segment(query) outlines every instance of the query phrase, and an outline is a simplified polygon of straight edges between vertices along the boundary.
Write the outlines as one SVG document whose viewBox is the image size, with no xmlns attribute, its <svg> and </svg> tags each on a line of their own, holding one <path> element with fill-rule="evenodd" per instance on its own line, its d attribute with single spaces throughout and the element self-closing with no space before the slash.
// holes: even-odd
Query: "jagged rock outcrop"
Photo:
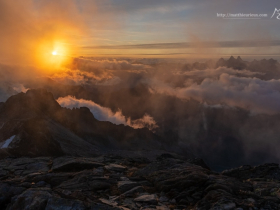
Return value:
<svg viewBox="0 0 280 210">
<path fill-rule="evenodd" d="M 68 156 L 56 158 L 50 157 L 28 158 L 9 158 L 0 160 L 0 209 L 7 210 L 17 209 L 56 210 L 60 209 L 83 210 L 103 209 L 114 210 L 120 209 L 125 210 L 132 209 L 197 209 L 201 210 L 218 209 L 224 210 L 233 209 L 280 209 L 280 200 L 279 165 L 273 164 L 267 164 L 255 167 L 245 166 L 221 173 L 211 172 L 202 160 L 183 160 L 173 156 L 165 154 L 154 160 L 150 160 L 144 157 L 132 158 L 117 156 L 101 156 L 93 158 L 70 157 Z M 123 170 L 114 170 L 121 167 Z"/>
<path fill-rule="evenodd" d="M 235 58 L 232 56 L 227 60 L 226 60 L 222 58 L 219 59 L 216 64 L 216 68 L 220 67 L 225 66 L 229 68 L 231 68 L 239 70 L 245 69 L 247 66 L 247 62 L 243 61 L 239 55 L 237 58 Z"/>
<path fill-rule="evenodd" d="M 243 60 L 239 55 L 236 59 L 233 55 L 228 59 L 221 58 L 214 62 L 211 60 L 204 62 L 196 62 L 192 64 L 188 64 L 183 65 L 181 71 L 183 72 L 196 70 L 200 70 L 215 69 L 221 67 L 225 67 L 234 69 L 239 70 L 247 70 L 256 73 L 255 77 L 265 80 L 278 79 L 280 78 L 280 65 L 278 61 L 273 59 L 267 59 L 248 61 Z M 197 79 L 197 82 L 201 83 L 201 81 Z"/>
</svg>

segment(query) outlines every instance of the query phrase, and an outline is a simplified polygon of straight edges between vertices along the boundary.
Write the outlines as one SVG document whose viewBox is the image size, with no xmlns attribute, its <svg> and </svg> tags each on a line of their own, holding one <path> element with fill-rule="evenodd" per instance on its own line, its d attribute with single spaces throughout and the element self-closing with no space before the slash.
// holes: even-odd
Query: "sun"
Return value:
<svg viewBox="0 0 280 210">
<path fill-rule="evenodd" d="M 42 39 L 36 46 L 34 55 L 34 59 L 35 65 L 43 71 L 47 73 L 58 71 L 60 69 L 64 68 L 64 66 L 70 62 L 71 62 L 70 50 L 71 50 L 68 44 L 65 44 L 66 40 L 61 40 L 53 41 L 55 40 L 50 40 L 46 39 Z"/>
</svg>

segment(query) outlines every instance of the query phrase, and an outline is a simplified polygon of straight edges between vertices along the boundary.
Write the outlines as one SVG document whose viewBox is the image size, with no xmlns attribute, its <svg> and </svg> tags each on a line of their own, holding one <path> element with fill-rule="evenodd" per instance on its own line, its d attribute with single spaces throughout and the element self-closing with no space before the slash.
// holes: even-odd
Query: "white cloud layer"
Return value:
<svg viewBox="0 0 280 210">
<path fill-rule="evenodd" d="M 220 76 L 221 74 L 225 73 L 231 75 L 246 76 L 253 76 L 263 74 L 263 73 L 258 72 L 254 72 L 247 70 L 238 70 L 230 68 L 222 67 L 221 67 L 214 69 L 196 70 L 195 70 L 184 72 L 180 72 L 176 74 L 183 75 L 192 77 L 207 78 L 216 78 Z"/>
<path fill-rule="evenodd" d="M 225 104 L 229 106 L 235 107 L 239 107 L 250 110 L 251 112 L 256 114 L 260 113 L 273 114 L 280 112 L 280 80 L 269 80 L 267 81 L 256 78 L 244 77 L 239 77 L 226 73 L 222 73 L 217 79 L 207 78 L 203 80 L 201 84 L 193 83 L 187 87 L 179 88 L 174 88 L 164 83 L 156 81 L 152 81 L 152 91 L 154 92 L 162 93 L 175 96 L 179 98 L 186 99 L 192 98 L 197 100 L 201 102 L 206 102 L 210 104 Z"/>
<path fill-rule="evenodd" d="M 157 127 L 156 123 L 152 117 L 147 114 L 144 115 L 143 118 L 135 120 L 131 120 L 130 118 L 126 118 L 122 113 L 120 110 L 114 113 L 111 109 L 104 107 L 101 106 L 93 102 L 93 101 L 81 99 L 77 99 L 71 96 L 66 96 L 68 97 L 61 97 L 57 99 L 58 103 L 63 107 L 71 108 L 88 107 L 96 119 L 100 121 L 109 121 L 115 124 L 122 124 L 127 125 L 136 129 L 146 127 L 151 130 L 155 129 Z"/>
</svg>

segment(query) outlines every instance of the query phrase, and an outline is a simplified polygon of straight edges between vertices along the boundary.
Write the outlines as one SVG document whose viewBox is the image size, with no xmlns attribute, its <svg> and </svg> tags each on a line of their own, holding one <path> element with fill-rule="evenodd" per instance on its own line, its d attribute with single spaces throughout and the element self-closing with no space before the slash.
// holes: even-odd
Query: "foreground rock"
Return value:
<svg viewBox="0 0 280 210">
<path fill-rule="evenodd" d="M 176 209 L 196 209 L 200 210 L 215 209 L 233 209 L 237 210 L 266 209 L 280 209 L 280 170 L 277 164 L 267 164 L 255 167 L 245 166 L 220 173 L 216 173 L 208 169 L 207 165 L 201 160 L 182 160 L 170 155 L 162 155 L 154 161 L 150 161 L 144 158 L 130 158 L 110 156 L 102 156 L 94 158 L 63 157 L 55 158 L 48 157 L 34 158 L 8 158 L 0 161 L 0 209 L 16 210 L 20 209 L 37 210 L 98 210 L 103 209 L 114 210 L 120 209 L 124 210 L 133 209 L 155 209 L 159 210 Z"/>
</svg>

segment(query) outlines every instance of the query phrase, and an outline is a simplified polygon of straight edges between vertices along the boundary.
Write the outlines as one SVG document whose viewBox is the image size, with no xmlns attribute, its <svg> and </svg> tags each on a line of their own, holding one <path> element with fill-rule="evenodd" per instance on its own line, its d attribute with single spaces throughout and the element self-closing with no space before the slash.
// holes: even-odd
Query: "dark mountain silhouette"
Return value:
<svg viewBox="0 0 280 210">
<path fill-rule="evenodd" d="M 126 149 L 131 150 L 152 149 L 150 150 L 164 149 L 167 142 L 150 131 L 146 128 L 140 129 L 134 129 L 128 126 L 120 125 L 116 125 L 109 122 L 103 122 L 96 120 L 88 108 L 84 107 L 71 109 L 63 108 L 57 103 L 52 94 L 44 89 L 33 89 L 13 96 L 0 106 L 0 125 L 2 125 L 0 132 L 0 139 L 2 150 L 11 154 L 16 155 L 40 156 L 43 155 L 61 155 L 65 154 L 69 155 L 88 156 L 95 155 L 111 149 Z"/>
<path fill-rule="evenodd" d="M 280 65 L 278 61 L 273 59 L 267 59 L 248 61 L 244 61 L 239 55 L 236 59 L 233 55 L 228 59 L 221 58 L 214 64 L 213 65 L 213 61 L 200 62 L 196 62 L 192 64 L 186 64 L 182 67 L 181 71 L 202 70 L 217 68 L 222 67 L 232 68 L 238 70 L 247 70 L 260 73 L 260 74 L 254 76 L 256 77 L 265 80 L 275 79 L 279 79 L 280 77 Z"/>
<path fill-rule="evenodd" d="M 248 64 L 248 62 L 241 60 L 243 59 L 239 56 L 236 58 L 235 59 L 232 55 L 228 60 L 226 60 L 222 58 L 219 59 L 216 63 L 216 68 L 224 66 L 226 67 L 235 69 L 240 70 L 246 69 L 246 68 Z"/>
<path fill-rule="evenodd" d="M 153 117 L 159 127 L 155 131 L 156 136 L 160 139 L 161 144 L 161 148 L 184 155 L 194 154 L 198 157 L 203 158 L 212 169 L 219 170 L 234 167 L 243 164 L 259 164 L 267 162 L 278 162 L 277 151 L 273 150 L 278 143 L 280 119 L 280 115 L 251 115 L 249 110 L 221 105 L 221 108 L 208 107 L 195 100 L 182 100 L 173 96 L 156 93 L 150 93 L 148 85 L 142 82 L 138 82 L 132 87 L 127 87 L 117 88 L 116 86 L 108 87 L 103 87 L 94 86 L 90 88 L 86 86 L 77 86 L 63 85 L 50 80 L 40 85 L 53 93 L 56 98 L 71 95 L 77 98 L 91 100 L 104 107 L 107 107 L 114 111 L 121 109 L 124 116 L 128 116 L 132 119 L 137 119 L 142 117 L 146 113 Z M 74 110 L 63 109 L 63 113 L 67 112 L 62 119 L 70 121 L 68 122 L 60 122 L 81 138 L 90 143 L 94 142 L 94 145 L 100 148 L 118 148 L 118 144 L 123 148 L 129 148 L 130 144 L 120 144 L 122 137 L 117 141 L 110 141 L 106 138 L 102 140 L 93 140 L 91 135 L 87 136 L 87 132 L 83 132 L 88 125 L 82 126 L 79 119 L 74 119 L 75 113 L 81 113 L 80 109 Z M 110 133 L 120 132 L 118 128 L 116 131 L 110 131 Z M 84 130 L 79 133 L 80 127 Z M 66 116 L 72 116 L 69 120 Z M 271 141 L 265 141 L 262 139 L 268 139 Z M 102 132 L 108 133 L 105 129 Z M 98 136 L 105 136 L 102 133 Z M 127 134 L 123 131 L 123 135 Z M 145 148 L 149 149 L 149 145 Z M 132 150 L 135 150 L 136 145 Z"/>
<path fill-rule="evenodd" d="M 242 60 L 240 56 L 236 57 L 235 59 L 232 55 L 227 61 L 222 58 L 217 61 L 216 66 L 217 68 L 220 67 L 224 66 L 230 68 L 232 68 L 238 70 L 243 70 L 245 69 L 253 72 L 257 72 L 261 73 L 259 75 L 255 75 L 255 77 L 265 80 L 275 79 L 279 79 L 280 77 L 280 66 L 277 60 L 272 59 L 266 60 L 268 59 L 256 60 L 250 61 L 250 62 Z"/>
</svg>

